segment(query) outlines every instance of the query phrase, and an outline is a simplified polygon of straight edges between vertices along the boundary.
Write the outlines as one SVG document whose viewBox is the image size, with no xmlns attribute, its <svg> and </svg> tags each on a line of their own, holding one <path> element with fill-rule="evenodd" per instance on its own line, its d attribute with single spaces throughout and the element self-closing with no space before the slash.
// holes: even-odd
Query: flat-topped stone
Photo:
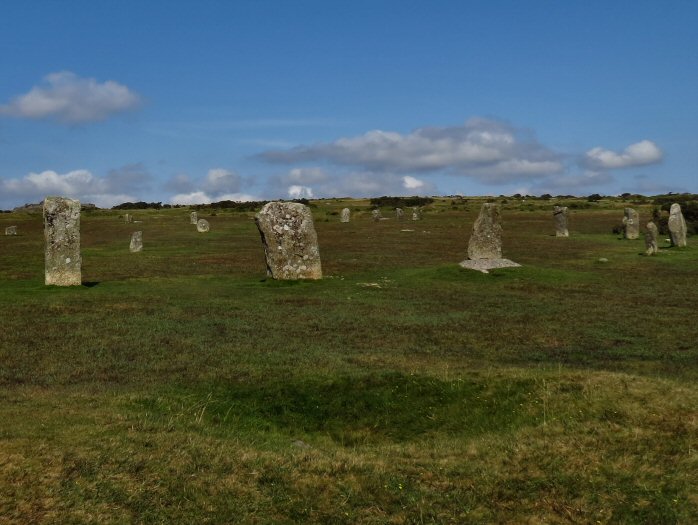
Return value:
<svg viewBox="0 0 698 525">
<path fill-rule="evenodd" d="M 351 213 L 349 208 L 343 208 L 340 215 L 340 220 L 342 223 L 346 223 L 350 222 L 350 217 Z"/>
<path fill-rule="evenodd" d="M 80 223 L 80 201 L 61 197 L 45 197 L 43 208 L 45 242 L 45 285 L 69 286 L 81 285 Z"/>
<path fill-rule="evenodd" d="M 316 233 L 310 208 L 300 203 L 286 202 L 270 202 L 265 205 L 255 217 L 255 221 L 259 230 L 264 248 L 267 270 L 267 274 L 274 279 L 285 280 L 312 279 L 322 279 L 321 263 Z"/>
<path fill-rule="evenodd" d="M 198 222 L 198 215 L 196 211 L 194 211 L 190 213 L 190 222 L 191 224 L 196 225 Z"/>
<path fill-rule="evenodd" d="M 569 237 L 568 224 L 568 208 L 560 206 L 554 206 L 553 211 L 553 217 L 555 229 L 555 233 L 556 237 Z"/>
<path fill-rule="evenodd" d="M 624 227 L 624 238 L 632 240 L 639 238 L 639 232 L 640 228 L 639 219 L 639 213 L 635 210 L 631 208 L 625 208 L 624 211 L 623 223 Z"/>
</svg>

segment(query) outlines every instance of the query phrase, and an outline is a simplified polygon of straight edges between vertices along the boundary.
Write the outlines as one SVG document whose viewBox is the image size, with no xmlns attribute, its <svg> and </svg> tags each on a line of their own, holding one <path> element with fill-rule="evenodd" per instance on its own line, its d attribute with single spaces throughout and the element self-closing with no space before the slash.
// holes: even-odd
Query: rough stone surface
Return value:
<svg viewBox="0 0 698 525">
<path fill-rule="evenodd" d="M 130 223 L 133 222 L 133 216 L 127 213 L 124 217 L 126 223 Z"/>
<path fill-rule="evenodd" d="M 5 235 L 17 235 L 17 227 L 15 226 L 10 226 L 5 228 Z"/>
<path fill-rule="evenodd" d="M 190 213 L 190 223 L 194 225 L 197 225 L 198 221 L 198 215 L 196 211 Z"/>
<path fill-rule="evenodd" d="M 196 224 L 197 227 L 197 231 L 201 233 L 209 232 L 210 228 L 209 222 L 207 220 L 203 219 L 199 219 Z"/>
<path fill-rule="evenodd" d="M 412 210 L 412 220 L 415 221 L 420 220 L 420 211 L 418 207 L 413 207 Z"/>
<path fill-rule="evenodd" d="M 349 208 L 345 208 L 341 210 L 340 220 L 342 223 L 346 223 L 350 222 L 350 217 L 351 213 Z"/>
<path fill-rule="evenodd" d="M 400 208 L 399 207 L 395 209 L 396 217 L 396 219 L 401 220 L 404 218 L 404 211 Z"/>
<path fill-rule="evenodd" d="M 500 222 L 500 212 L 497 204 L 491 203 L 484 203 L 477 219 L 474 224 L 468 247 L 468 259 L 472 260 L 483 259 L 502 259 L 502 254 L 501 236 L 502 230 Z"/>
<path fill-rule="evenodd" d="M 675 203 L 671 205 L 668 226 L 670 232 L 671 242 L 673 246 L 684 247 L 687 245 L 686 238 L 686 224 L 681 209 L 680 204 Z"/>
<path fill-rule="evenodd" d="M 553 217 L 555 228 L 555 233 L 556 237 L 569 237 L 568 224 L 567 226 L 568 218 L 568 208 L 560 206 L 554 206 L 553 213 Z"/>
<path fill-rule="evenodd" d="M 510 260 L 501 258 L 496 259 L 487 259 L 465 260 L 460 263 L 460 266 L 464 268 L 479 271 L 483 273 L 487 273 L 492 269 L 512 267 L 520 267 L 521 265 Z"/>
<path fill-rule="evenodd" d="M 656 255 L 658 252 L 658 228 L 653 222 L 649 222 L 646 226 L 646 230 L 644 236 L 645 237 L 646 255 Z"/>
<path fill-rule="evenodd" d="M 51 285 L 66 286 L 81 285 L 80 223 L 80 201 L 59 197 L 47 197 L 44 201 L 43 213 L 45 229 L 45 285 Z"/>
<path fill-rule="evenodd" d="M 635 210 L 631 208 L 625 208 L 624 211 L 623 223 L 624 227 L 624 239 L 638 239 L 639 237 L 640 222 L 639 219 L 639 213 Z"/>
<path fill-rule="evenodd" d="M 143 247 L 142 235 L 142 231 L 137 231 L 132 233 L 130 244 L 129 248 L 131 253 L 134 253 L 142 251 Z"/>
<path fill-rule="evenodd" d="M 377 209 L 372 210 L 372 219 L 377 222 L 381 220 L 382 216 L 380 209 L 376 208 Z"/>
<path fill-rule="evenodd" d="M 265 205 L 255 217 L 255 221 L 259 230 L 264 248 L 268 275 L 274 279 L 285 280 L 310 279 L 322 279 L 321 263 L 316 233 L 310 208 L 300 203 L 282 202 L 270 202 Z"/>
</svg>

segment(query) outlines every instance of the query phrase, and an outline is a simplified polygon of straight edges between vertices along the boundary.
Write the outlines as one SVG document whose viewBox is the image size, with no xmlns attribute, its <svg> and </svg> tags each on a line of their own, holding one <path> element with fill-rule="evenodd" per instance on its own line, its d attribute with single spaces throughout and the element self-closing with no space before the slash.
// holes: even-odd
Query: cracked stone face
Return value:
<svg viewBox="0 0 698 525">
<path fill-rule="evenodd" d="M 639 213 L 635 210 L 631 208 L 625 208 L 624 211 L 623 223 L 624 227 L 624 238 L 629 239 L 639 239 Z"/>
<path fill-rule="evenodd" d="M 142 235 L 142 231 L 137 231 L 132 233 L 130 244 L 129 248 L 131 253 L 134 253 L 142 251 L 143 247 Z"/>
<path fill-rule="evenodd" d="M 320 256 L 316 233 L 310 208 L 300 203 L 278 202 L 270 202 L 256 215 L 255 220 L 261 236 L 266 258 L 267 274 L 271 277 L 279 280 L 322 279 L 322 274 Z"/>
<path fill-rule="evenodd" d="M 45 228 L 45 285 L 69 286 L 81 285 L 80 223 L 80 201 L 59 197 L 47 197 L 44 201 L 43 213 Z"/>
<path fill-rule="evenodd" d="M 554 206 L 553 213 L 553 217 L 555 228 L 555 233 L 557 237 L 569 237 L 568 224 L 567 226 L 568 211 L 568 207 Z"/>
<path fill-rule="evenodd" d="M 679 203 L 675 203 L 671 205 L 670 214 L 668 221 L 668 228 L 670 232 L 671 242 L 673 246 L 684 247 L 687 245 L 686 238 L 686 224 Z"/>
<path fill-rule="evenodd" d="M 500 222 L 500 212 L 497 204 L 491 203 L 484 203 L 477 219 L 474 224 L 468 247 L 468 257 L 470 260 L 485 259 L 500 259 L 502 256 L 502 243 L 501 239 L 502 229 Z"/>
</svg>

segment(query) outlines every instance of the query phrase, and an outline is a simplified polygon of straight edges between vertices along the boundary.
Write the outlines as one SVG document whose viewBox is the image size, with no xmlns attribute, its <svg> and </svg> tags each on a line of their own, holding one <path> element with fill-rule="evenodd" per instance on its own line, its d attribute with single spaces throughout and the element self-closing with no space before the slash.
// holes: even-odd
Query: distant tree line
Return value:
<svg viewBox="0 0 698 525">
<path fill-rule="evenodd" d="M 434 199 L 430 197 L 420 197 L 416 196 L 408 197 L 399 197 L 381 196 L 383 197 L 371 198 L 369 203 L 373 206 L 382 207 L 414 207 L 423 206 L 434 202 Z"/>
</svg>

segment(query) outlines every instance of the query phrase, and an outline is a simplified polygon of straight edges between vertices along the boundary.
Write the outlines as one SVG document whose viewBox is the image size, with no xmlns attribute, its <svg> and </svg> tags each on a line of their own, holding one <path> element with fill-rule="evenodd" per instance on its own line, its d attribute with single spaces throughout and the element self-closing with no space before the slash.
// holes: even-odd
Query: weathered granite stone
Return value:
<svg viewBox="0 0 698 525">
<path fill-rule="evenodd" d="M 379 208 L 375 208 L 377 209 L 372 210 L 372 217 L 375 222 L 376 222 L 380 221 L 382 217 L 381 211 Z"/>
<path fill-rule="evenodd" d="M 11 235 L 17 235 L 17 227 L 15 226 L 10 226 L 5 228 L 5 234 L 6 236 Z"/>
<path fill-rule="evenodd" d="M 520 267 L 521 265 L 508 259 L 499 258 L 497 259 L 489 259 L 465 260 L 460 263 L 460 266 L 466 269 L 476 270 L 485 273 L 489 273 L 489 270 L 500 268 L 515 267 Z"/>
<path fill-rule="evenodd" d="M 650 221 L 646 226 L 646 230 L 644 236 L 645 237 L 646 255 L 656 255 L 658 252 L 658 228 L 654 223 Z"/>
<path fill-rule="evenodd" d="M 687 245 L 686 238 L 686 224 L 681 209 L 680 204 L 675 203 L 671 205 L 670 214 L 668 221 L 668 227 L 670 232 L 671 244 L 678 247 L 684 247 Z"/>
<path fill-rule="evenodd" d="M 413 207 L 412 210 L 412 220 L 415 221 L 420 220 L 420 211 L 418 207 Z"/>
<path fill-rule="evenodd" d="M 322 279 L 321 263 L 316 233 L 310 208 L 300 203 L 284 202 L 270 202 L 265 205 L 255 217 L 255 221 L 259 230 L 264 248 L 266 260 L 267 274 L 272 278 L 281 280 Z"/>
<path fill-rule="evenodd" d="M 554 206 L 553 212 L 553 216 L 555 228 L 556 237 L 569 237 L 568 224 L 567 226 L 568 212 L 568 208 L 560 206 Z"/>
<path fill-rule="evenodd" d="M 196 225 L 198 222 L 198 215 L 196 211 L 194 211 L 190 213 L 190 222 L 191 224 Z"/>
<path fill-rule="evenodd" d="M 639 239 L 639 228 L 640 224 L 639 219 L 639 215 L 637 211 L 631 208 L 625 208 L 624 213 L 623 221 L 624 229 L 624 239 Z"/>
<path fill-rule="evenodd" d="M 350 222 L 350 215 L 351 213 L 349 208 L 345 208 L 341 210 L 340 220 L 342 223 L 346 223 Z"/>
<path fill-rule="evenodd" d="M 130 253 L 134 253 L 142 251 L 143 247 L 142 235 L 142 231 L 137 231 L 132 233 L 130 244 Z"/>
<path fill-rule="evenodd" d="M 197 231 L 201 233 L 209 232 L 210 228 L 209 222 L 207 220 L 203 219 L 199 219 L 196 224 L 197 227 Z"/>
<path fill-rule="evenodd" d="M 125 214 L 125 222 L 128 223 L 132 223 L 133 221 L 133 216 L 127 213 L 128 214 Z"/>
<path fill-rule="evenodd" d="M 500 212 L 497 204 L 491 203 L 484 203 L 477 219 L 474 224 L 468 247 L 468 257 L 470 260 L 483 259 L 496 259 L 501 258 L 502 254 L 501 238 L 502 228 L 500 222 Z"/>
<path fill-rule="evenodd" d="M 81 285 L 80 223 L 80 201 L 59 197 L 47 197 L 44 201 L 43 212 L 45 228 L 45 285 L 51 285 L 66 286 Z"/>
<path fill-rule="evenodd" d="M 398 220 L 402 220 L 404 217 L 404 212 L 401 208 L 397 207 L 395 210 L 396 214 L 396 219 Z"/>
</svg>

